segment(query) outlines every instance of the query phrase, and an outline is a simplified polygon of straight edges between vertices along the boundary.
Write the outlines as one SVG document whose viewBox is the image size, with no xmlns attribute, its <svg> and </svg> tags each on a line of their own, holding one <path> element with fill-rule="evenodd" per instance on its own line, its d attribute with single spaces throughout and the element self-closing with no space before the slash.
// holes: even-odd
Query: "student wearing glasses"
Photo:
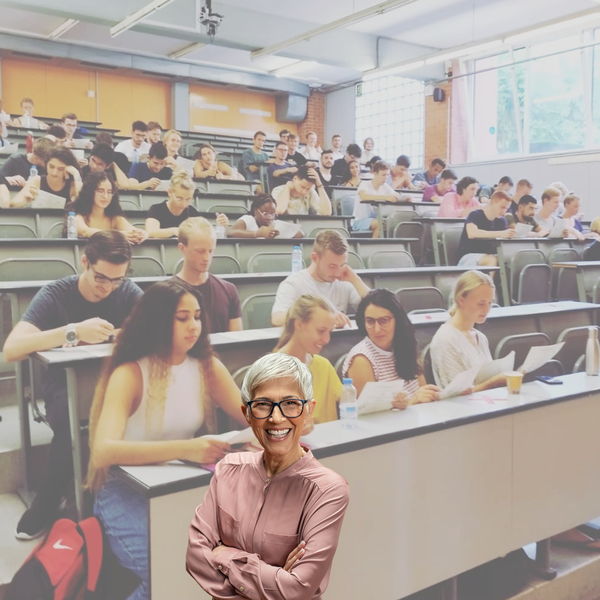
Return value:
<svg viewBox="0 0 600 600">
<path fill-rule="evenodd" d="M 383 289 L 371 290 L 361 301 L 356 312 L 356 323 L 364 339 L 351 349 L 343 364 L 343 377 L 351 377 L 359 395 L 367 382 L 404 380 L 403 391 L 396 394 L 393 403 L 393 408 L 404 409 L 413 404 L 423 403 L 439 400 L 440 389 L 436 386 L 427 384 L 418 358 L 417 343 L 414 329 L 405 311 L 396 295 L 389 290 Z"/>
<path fill-rule="evenodd" d="M 130 245 L 124 235 L 117 231 L 102 231 L 91 236 L 81 259 L 82 272 L 55 281 L 43 287 L 34 297 L 27 310 L 7 338 L 3 349 L 5 361 L 12 362 L 24 360 L 32 353 L 60 347 L 73 347 L 79 344 L 95 344 L 111 341 L 142 294 L 142 290 L 126 277 L 131 257 Z M 43 534 L 57 518 L 61 499 L 67 495 L 73 472 L 68 410 L 66 377 L 63 369 L 48 369 L 44 374 L 44 397 L 47 419 L 54 433 L 50 446 L 45 478 L 32 504 L 19 521 L 16 533 L 18 539 L 33 539 Z"/>
<path fill-rule="evenodd" d="M 138 244 L 144 241 L 148 236 L 147 232 L 132 225 L 125 217 L 119 201 L 118 190 L 115 182 L 105 172 L 91 173 L 85 181 L 76 200 L 66 207 L 66 212 L 76 212 L 77 233 L 79 238 L 87 238 L 99 231 L 108 230 L 117 230 L 122 232 L 131 244 Z"/>
</svg>

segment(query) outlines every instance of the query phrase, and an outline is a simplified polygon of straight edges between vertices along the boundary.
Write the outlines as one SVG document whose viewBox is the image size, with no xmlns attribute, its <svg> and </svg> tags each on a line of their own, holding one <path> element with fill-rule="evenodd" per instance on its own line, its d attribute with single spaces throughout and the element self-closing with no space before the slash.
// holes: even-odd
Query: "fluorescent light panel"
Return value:
<svg viewBox="0 0 600 600">
<path fill-rule="evenodd" d="M 175 0 L 154 0 L 153 2 L 128 16 L 110 29 L 110 33 L 111 37 L 115 37 L 127 30 L 148 16 L 153 13 L 174 1 Z"/>
<path fill-rule="evenodd" d="M 307 68 L 311 68 L 315 67 L 319 64 L 314 61 L 306 61 L 298 60 L 298 61 L 289 65 L 275 70 L 270 73 L 278 77 L 285 77 L 304 70 Z"/>
<path fill-rule="evenodd" d="M 363 81 L 367 81 L 390 75 L 398 75 L 421 67 L 425 65 L 425 60 L 420 60 L 399 65 L 394 67 L 384 68 L 368 72 L 363 75 Z"/>
<path fill-rule="evenodd" d="M 75 19 L 67 19 L 58 27 L 48 35 L 48 38 L 52 40 L 59 38 L 77 24 L 80 22 Z"/>
<path fill-rule="evenodd" d="M 207 44 L 200 42 L 198 42 L 187 46 L 177 51 L 170 54 L 168 58 L 174 59 L 178 59 L 199 49 L 205 46 Z"/>
<path fill-rule="evenodd" d="M 428 65 L 438 64 L 455 58 L 486 52 L 485 51 L 498 47 L 502 45 L 503 41 L 499 39 L 486 43 L 468 47 L 463 47 L 436 55 L 429 58 L 425 59 L 425 64 Z"/>
</svg>

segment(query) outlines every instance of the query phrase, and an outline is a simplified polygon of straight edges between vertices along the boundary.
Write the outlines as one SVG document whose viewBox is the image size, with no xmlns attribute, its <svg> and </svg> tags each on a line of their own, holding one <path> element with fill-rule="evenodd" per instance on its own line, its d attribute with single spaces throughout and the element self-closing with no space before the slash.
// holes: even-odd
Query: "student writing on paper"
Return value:
<svg viewBox="0 0 600 600">
<path fill-rule="evenodd" d="M 39 190 L 64 198 L 66 204 L 76 198 L 82 187 L 81 176 L 77 160 L 68 148 L 57 147 L 51 150 L 46 167 L 48 175 L 40 175 L 30 178 L 23 189 L 10 201 L 10 207 L 19 207 L 26 206 L 34 201 Z"/>
<path fill-rule="evenodd" d="M 336 311 L 326 299 L 310 295 L 302 295 L 288 311 L 281 336 L 274 351 L 288 354 L 297 358 L 309 367 L 313 377 L 313 392 L 316 403 L 312 416 L 312 422 L 319 423 L 338 420 L 337 404 L 339 401 L 342 385 L 337 374 L 330 361 L 319 355 L 323 348 L 329 343 L 331 334 L 335 326 Z"/>
<path fill-rule="evenodd" d="M 277 216 L 276 203 L 272 196 L 268 194 L 258 194 L 254 199 L 247 215 L 244 215 L 237 220 L 234 225 L 227 230 L 227 237 L 242 238 L 260 238 L 273 239 L 280 235 L 278 224 L 275 220 Z M 299 231 L 292 237 L 299 238 L 304 236 L 303 231 Z"/>
<path fill-rule="evenodd" d="M 549 187 L 544 190 L 542 194 L 542 205 L 536 215 L 536 221 L 551 233 L 560 217 L 557 216 L 560 205 L 561 191 L 554 187 Z M 569 233 L 565 228 L 562 232 L 562 237 L 568 237 Z"/>
<path fill-rule="evenodd" d="M 100 173 L 91 173 L 83 184 L 80 194 L 74 202 L 66 207 L 66 213 L 75 211 L 78 237 L 87 238 L 99 231 L 111 229 L 121 231 L 131 244 L 138 244 L 144 241 L 148 236 L 147 232 L 132 225 L 125 217 L 119 201 L 118 190 L 116 184 L 104 171 Z"/>
<path fill-rule="evenodd" d="M 486 336 L 475 328 L 475 324 L 484 323 L 491 308 L 495 294 L 495 286 L 490 276 L 479 271 L 473 270 L 461 275 L 457 281 L 453 295 L 453 304 L 449 311 L 451 318 L 438 329 L 431 342 L 431 356 L 433 371 L 436 383 L 443 389 L 450 384 L 458 374 L 478 366 L 491 362 L 492 358 Z M 474 387 L 472 391 L 478 391 L 506 385 L 506 375 L 501 373 Z"/>
<path fill-rule="evenodd" d="M 153 285 L 142 297 L 124 324 L 113 353 L 108 361 L 97 386 L 90 415 L 90 462 L 88 472 L 88 484 L 96 493 L 94 512 L 104 523 L 112 549 L 121 564 L 136 573 L 141 579 L 140 586 L 131 598 L 147 599 L 149 579 L 148 548 L 148 505 L 129 487 L 110 475 L 111 465 L 147 465 L 180 459 L 203 463 L 216 463 L 231 449 L 228 443 L 205 436 L 193 437 L 200 430 L 204 433 L 217 433 L 216 409 L 217 405 L 238 423 L 246 423 L 240 410 L 240 393 L 227 369 L 213 354 L 200 295 L 184 283 L 171 280 Z"/>
<path fill-rule="evenodd" d="M 394 408 L 404 409 L 411 404 L 423 403 L 438 400 L 440 391 L 437 386 L 426 384 L 422 367 L 419 363 L 415 331 L 397 296 L 389 290 L 377 289 L 369 292 L 362 300 L 358 307 L 356 315 L 356 323 L 364 339 L 351 349 L 343 363 L 343 376 L 353 378 L 353 383 L 359 396 L 367 382 L 404 380 L 403 390 L 394 397 L 392 404 Z"/>
<path fill-rule="evenodd" d="M 129 184 L 128 189 L 136 190 L 155 189 L 160 185 L 161 181 L 171 179 L 173 172 L 172 168 L 165 166 L 168 154 L 167 149 L 161 141 L 151 146 L 148 156 L 147 162 L 139 162 L 133 163 L 129 172 Z"/>
</svg>

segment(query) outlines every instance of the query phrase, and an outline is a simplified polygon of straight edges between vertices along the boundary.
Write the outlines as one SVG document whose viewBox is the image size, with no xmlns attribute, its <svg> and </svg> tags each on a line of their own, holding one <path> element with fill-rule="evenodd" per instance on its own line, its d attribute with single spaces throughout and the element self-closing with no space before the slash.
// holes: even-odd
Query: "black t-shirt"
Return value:
<svg viewBox="0 0 600 600">
<path fill-rule="evenodd" d="M 232 283 L 223 280 L 209 273 L 208 279 L 204 284 L 197 286 L 192 286 L 201 294 L 203 308 L 206 312 L 208 319 L 209 333 L 225 332 L 229 330 L 229 320 L 241 317 L 240 301 L 236 287 Z M 181 278 L 174 276 L 175 281 L 181 281 Z"/>
<path fill-rule="evenodd" d="M 344 157 L 335 161 L 333 166 L 331 170 L 332 178 L 332 182 L 335 180 L 335 183 L 329 183 L 331 185 L 341 185 L 341 183 L 347 181 L 351 178 L 351 174 L 349 166 Z"/>
<path fill-rule="evenodd" d="M 594 243 L 585 251 L 584 256 L 585 261 L 600 261 L 600 241 L 594 241 Z"/>
<path fill-rule="evenodd" d="M 136 303 L 143 294 L 142 290 L 131 280 L 126 280 L 105 299 L 96 303 L 87 301 L 80 293 L 78 287 L 78 275 L 73 275 L 55 281 L 41 288 L 35 296 L 21 319 L 33 325 L 42 331 L 51 330 L 72 323 L 78 323 L 96 316 L 109 322 L 116 328 L 120 328 Z M 51 402 L 60 396 L 66 396 L 66 381 L 64 368 L 51 367 L 46 370 L 44 381 L 44 398 L 46 402 Z"/>
<path fill-rule="evenodd" d="M 33 166 L 29 161 L 26 154 L 12 155 L 4 164 L 0 173 L 4 178 L 9 177 L 13 177 L 18 175 L 22 176 L 26 181 L 29 177 L 31 168 Z M 42 166 L 36 166 L 39 175 L 45 175 L 46 171 Z"/>
<path fill-rule="evenodd" d="M 165 229 L 179 226 L 183 221 L 190 217 L 194 217 L 201 216 L 201 213 L 193 206 L 189 206 L 178 216 L 172 214 L 167 205 L 167 200 L 160 203 L 152 205 L 148 211 L 147 218 L 153 218 L 159 221 L 161 229 Z"/>
<path fill-rule="evenodd" d="M 147 164 L 138 162 L 131 165 L 128 177 L 135 179 L 140 183 L 155 178 L 162 180 L 170 180 L 173 174 L 172 168 L 164 167 L 157 173 L 150 170 Z"/>
<path fill-rule="evenodd" d="M 302 166 L 306 164 L 307 160 L 302 154 L 297 151 L 292 155 L 288 154 L 286 158 L 286 162 L 290 163 L 295 166 Z"/>
<path fill-rule="evenodd" d="M 129 173 L 130 168 L 132 163 L 129 160 L 126 155 L 120 152 L 114 152 L 114 163 L 119 167 L 121 171 L 125 174 Z"/>
<path fill-rule="evenodd" d="M 467 224 L 474 223 L 479 229 L 487 231 L 502 231 L 508 228 L 507 220 L 503 217 L 497 218 L 492 221 L 487 218 L 483 209 L 478 209 L 470 213 L 465 220 L 465 225 L 461 237 L 458 250 L 457 259 L 460 260 L 464 255 L 473 253 L 490 254 L 496 254 L 496 249 L 495 244 L 489 240 L 483 239 L 469 239 L 467 235 Z"/>
<path fill-rule="evenodd" d="M 331 177 L 330 180 L 326 180 L 323 176 L 322 171 L 321 173 L 321 168 L 317 168 L 316 170 L 323 186 L 325 186 L 325 190 L 330 200 L 332 196 L 332 190 L 329 189 L 329 185 L 330 186 L 336 185 L 336 181 L 334 176 L 330 173 Z"/>
</svg>

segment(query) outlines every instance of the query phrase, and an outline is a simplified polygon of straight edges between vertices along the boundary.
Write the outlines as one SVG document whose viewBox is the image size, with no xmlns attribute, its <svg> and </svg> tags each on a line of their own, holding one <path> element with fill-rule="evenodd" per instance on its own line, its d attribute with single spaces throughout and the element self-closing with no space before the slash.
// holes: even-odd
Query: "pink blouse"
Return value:
<svg viewBox="0 0 600 600">
<path fill-rule="evenodd" d="M 438 212 L 438 218 L 461 218 L 465 206 L 461 201 L 460 196 L 455 192 L 448 192 L 441 200 Z M 470 208 L 481 208 L 482 206 L 475 196 L 466 206 Z"/>
<path fill-rule="evenodd" d="M 220 600 L 247 598 L 254 600 L 319 600 L 326 590 L 344 516 L 349 500 L 349 486 L 341 476 L 322 466 L 308 450 L 306 455 L 288 468 L 268 479 L 263 463 L 263 452 L 229 454 L 218 464 L 203 502 L 197 509 L 189 531 L 189 542 L 186 559 L 187 570 L 207 593 Z M 289 573 L 283 569 L 289 553 L 302 541 L 306 542 L 305 553 Z M 211 550 L 220 543 L 230 547 L 215 558 Z"/>
</svg>

